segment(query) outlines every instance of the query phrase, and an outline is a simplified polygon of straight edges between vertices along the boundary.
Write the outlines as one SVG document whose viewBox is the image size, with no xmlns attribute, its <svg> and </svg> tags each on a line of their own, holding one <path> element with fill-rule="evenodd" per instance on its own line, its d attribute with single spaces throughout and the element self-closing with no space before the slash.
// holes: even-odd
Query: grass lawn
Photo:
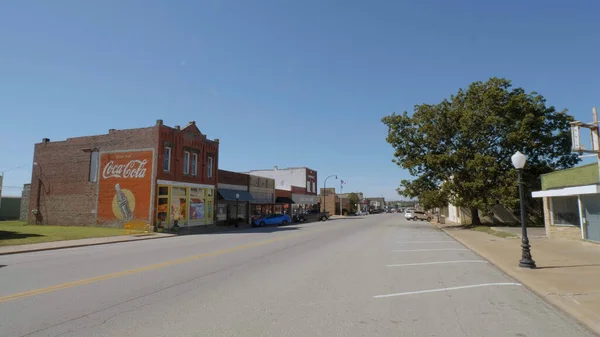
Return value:
<svg viewBox="0 0 600 337">
<path fill-rule="evenodd" d="M 114 236 L 125 235 L 124 230 L 115 228 L 85 227 L 65 226 L 27 225 L 21 221 L 0 221 L 0 246 L 20 245 L 54 241 Z"/>
<path fill-rule="evenodd" d="M 490 227 L 484 226 L 476 226 L 478 227 L 474 227 L 470 228 L 470 229 L 481 232 L 484 232 L 488 234 L 503 238 L 516 237 L 518 237 L 512 233 L 496 230 L 491 229 Z"/>
</svg>

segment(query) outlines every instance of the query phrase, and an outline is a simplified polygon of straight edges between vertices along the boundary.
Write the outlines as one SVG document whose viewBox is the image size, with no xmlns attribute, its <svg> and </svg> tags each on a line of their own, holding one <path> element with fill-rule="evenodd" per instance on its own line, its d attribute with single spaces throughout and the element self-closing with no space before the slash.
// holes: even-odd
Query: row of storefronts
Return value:
<svg viewBox="0 0 600 337">
<path fill-rule="evenodd" d="M 256 174 L 219 170 L 219 139 L 210 140 L 197 127 L 195 122 L 189 122 L 185 127 L 164 125 L 162 120 L 157 120 L 155 126 L 124 130 L 111 129 L 107 134 L 72 138 L 62 141 L 52 141 L 46 138 L 35 145 L 27 220 L 31 223 L 46 224 L 121 227 L 135 223 L 162 228 L 225 225 L 233 222 L 250 223 L 253 218 L 273 213 L 288 213 L 308 208 L 316 204 L 316 171 L 304 168 L 292 169 L 296 180 L 283 187 L 276 186 L 275 178 L 260 172 Z"/>
</svg>

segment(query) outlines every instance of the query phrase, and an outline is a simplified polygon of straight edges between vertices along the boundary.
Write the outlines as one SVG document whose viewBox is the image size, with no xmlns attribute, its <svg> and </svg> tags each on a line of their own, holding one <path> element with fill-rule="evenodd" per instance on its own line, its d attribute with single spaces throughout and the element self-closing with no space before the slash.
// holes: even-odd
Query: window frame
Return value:
<svg viewBox="0 0 600 337">
<path fill-rule="evenodd" d="M 186 150 L 185 152 L 184 150 L 183 167 L 183 174 L 190 174 L 190 152 Z"/>
<path fill-rule="evenodd" d="M 163 170 L 166 172 L 170 172 L 171 170 L 171 165 L 172 147 L 170 146 L 165 146 L 163 162 Z M 166 159 L 167 165 L 166 169 L 164 166 L 165 162 L 165 161 Z M 167 157 L 167 153 L 168 151 L 168 155 Z"/>
<path fill-rule="evenodd" d="M 212 178 L 213 176 L 213 158 L 212 156 L 208 156 L 207 159 L 207 178 Z"/>
<path fill-rule="evenodd" d="M 99 174 L 100 156 L 99 151 L 95 150 L 91 151 L 90 152 L 90 165 L 88 181 L 93 183 L 97 183 Z M 95 164 L 94 161 L 94 157 L 95 159 Z"/>
<path fill-rule="evenodd" d="M 191 167 L 191 175 L 193 176 L 197 176 L 198 174 L 198 153 L 193 152 L 191 155 L 192 156 Z"/>
</svg>

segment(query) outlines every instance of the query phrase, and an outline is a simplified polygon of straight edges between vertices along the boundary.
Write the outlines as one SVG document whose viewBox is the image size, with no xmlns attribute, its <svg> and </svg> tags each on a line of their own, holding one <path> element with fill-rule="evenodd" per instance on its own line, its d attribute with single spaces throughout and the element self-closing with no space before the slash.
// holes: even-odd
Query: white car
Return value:
<svg viewBox="0 0 600 337">
<path fill-rule="evenodd" d="M 431 221 L 432 217 L 426 213 L 422 211 L 418 211 L 408 210 L 407 211 L 404 215 L 407 220 L 411 220 L 418 221 L 416 220 L 427 221 Z"/>
</svg>

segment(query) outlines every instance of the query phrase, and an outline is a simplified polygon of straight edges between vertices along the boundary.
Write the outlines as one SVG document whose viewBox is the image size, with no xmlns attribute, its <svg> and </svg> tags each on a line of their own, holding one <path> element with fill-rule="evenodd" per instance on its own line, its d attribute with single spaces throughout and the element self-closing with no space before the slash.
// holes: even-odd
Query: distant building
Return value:
<svg viewBox="0 0 600 337">
<path fill-rule="evenodd" d="M 275 185 L 275 189 L 291 192 L 291 198 L 294 203 L 292 206 L 292 212 L 295 213 L 299 211 L 313 208 L 318 204 L 317 189 L 317 171 L 306 167 L 296 167 L 281 169 L 276 166 L 272 169 L 260 170 L 252 170 L 246 173 L 253 175 L 274 179 Z"/>
<path fill-rule="evenodd" d="M 370 209 L 376 209 L 381 210 L 379 209 L 384 209 L 386 204 L 385 202 L 385 198 L 383 197 L 377 197 L 369 198 L 370 197 L 366 198 L 369 208 Z"/>
</svg>

